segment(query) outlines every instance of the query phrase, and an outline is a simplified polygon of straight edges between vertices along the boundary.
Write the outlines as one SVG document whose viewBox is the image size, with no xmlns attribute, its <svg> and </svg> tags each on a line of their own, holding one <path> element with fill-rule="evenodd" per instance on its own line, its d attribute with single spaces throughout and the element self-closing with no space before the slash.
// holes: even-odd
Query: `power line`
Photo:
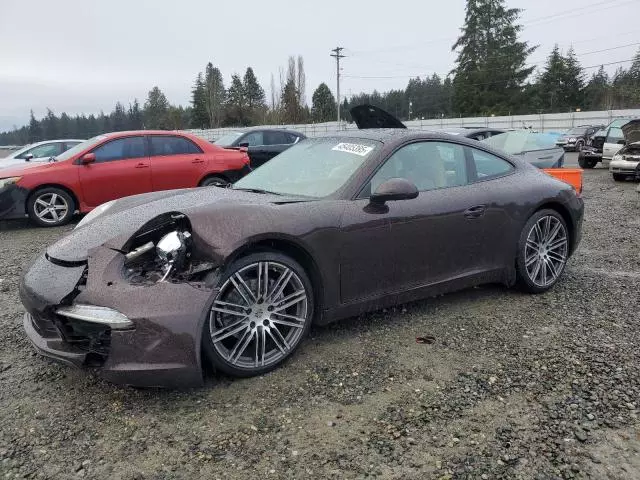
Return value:
<svg viewBox="0 0 640 480">
<path fill-rule="evenodd" d="M 618 4 L 611 5 L 611 3 L 619 0 L 605 0 L 590 4 L 581 6 L 579 12 L 574 9 L 562 11 L 551 15 L 535 18 L 521 24 L 523 29 L 529 26 L 535 26 L 538 24 L 549 23 L 558 20 L 564 20 L 563 15 L 570 15 L 571 18 L 614 8 L 637 2 L 637 0 L 628 0 Z M 417 43 L 391 46 L 380 49 L 366 50 L 348 50 L 351 55 L 369 55 L 384 52 L 389 52 L 402 49 L 416 48 L 420 46 L 443 42 L 455 41 L 459 37 L 449 37 L 445 38 L 435 39 Z M 600 6 L 607 4 L 604 8 L 589 10 L 592 7 Z"/>
<path fill-rule="evenodd" d="M 620 45 L 604 49 L 597 50 L 584 52 L 575 54 L 576 58 L 582 56 L 625 48 L 632 46 L 640 45 L 640 42 L 635 42 L 627 44 Z M 343 77 L 347 78 L 400 78 L 415 77 L 423 74 L 418 75 L 408 75 L 386 76 L 368 76 L 356 77 L 352 75 L 343 75 Z M 525 67 L 533 67 L 541 65 L 546 63 L 547 59 L 527 63 Z M 492 57 L 492 59 L 509 56 L 507 55 L 497 55 Z M 395 63 L 395 65 L 400 66 L 404 66 L 401 64 Z M 416 68 L 415 66 L 411 67 L 408 65 L 404 65 L 411 68 Z M 594 67 L 581 67 L 585 69 Z M 619 62 L 624 63 L 625 61 Z"/>
<path fill-rule="evenodd" d="M 336 58 L 337 85 L 337 120 L 339 124 L 341 118 L 340 115 L 340 59 L 346 57 L 340 53 L 345 49 L 344 48 L 339 46 L 334 49 L 330 51 L 335 52 L 329 56 Z"/>
<path fill-rule="evenodd" d="M 406 78 L 415 78 L 420 76 L 420 74 L 416 75 L 408 75 L 386 76 L 369 76 L 347 75 L 343 75 L 344 78 L 371 79 L 383 79 Z M 620 61 L 604 63 L 583 67 L 583 69 L 598 68 L 602 66 L 606 66 L 620 64 L 634 61 L 634 58 Z M 502 80 L 491 82 L 472 84 L 468 84 L 474 86 L 487 85 L 499 83 L 505 83 L 510 81 L 513 79 L 508 79 L 506 80 Z M 446 77 L 446 75 L 438 75 L 442 77 Z M 498 71 L 497 69 L 492 71 Z"/>
</svg>

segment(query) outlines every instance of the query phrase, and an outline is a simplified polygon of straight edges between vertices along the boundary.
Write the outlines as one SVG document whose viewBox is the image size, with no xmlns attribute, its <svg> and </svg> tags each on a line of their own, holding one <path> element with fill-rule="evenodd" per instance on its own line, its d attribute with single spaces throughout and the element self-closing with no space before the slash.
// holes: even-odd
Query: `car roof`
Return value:
<svg viewBox="0 0 640 480">
<path fill-rule="evenodd" d="M 112 132 L 101 134 L 106 137 L 113 138 L 123 137 L 135 135 L 180 135 L 191 136 L 191 134 L 185 131 L 173 130 L 133 130 L 131 131 L 124 131 Z"/>
<path fill-rule="evenodd" d="M 299 136 L 304 136 L 304 134 L 298 131 L 285 128 L 281 128 L 278 127 L 274 128 L 252 128 L 245 130 L 233 130 L 235 131 L 239 131 L 242 133 L 246 133 L 258 131 L 278 131 L 282 132 L 289 133 Z"/>
</svg>

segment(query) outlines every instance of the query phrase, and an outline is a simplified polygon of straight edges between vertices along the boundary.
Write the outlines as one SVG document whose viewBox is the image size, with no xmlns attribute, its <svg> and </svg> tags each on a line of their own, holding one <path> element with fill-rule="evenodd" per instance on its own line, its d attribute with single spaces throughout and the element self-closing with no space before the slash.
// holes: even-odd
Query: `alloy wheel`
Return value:
<svg viewBox="0 0 640 480">
<path fill-rule="evenodd" d="M 34 208 L 35 214 L 43 223 L 54 224 L 58 223 L 65 218 L 69 210 L 69 206 L 65 198 L 56 193 L 51 192 L 40 195 L 35 201 Z"/>
<path fill-rule="evenodd" d="M 289 267 L 278 262 L 262 261 L 249 264 L 235 272 L 224 282 L 212 306 L 209 318 L 209 332 L 214 349 L 226 362 L 235 367 L 246 369 L 256 369 L 271 365 L 282 360 L 291 353 L 302 337 L 306 324 L 309 319 L 309 295 L 300 277 Z"/>
<path fill-rule="evenodd" d="M 566 230 L 560 219 L 552 215 L 547 215 L 540 218 L 529 231 L 525 247 L 525 267 L 530 280 L 538 287 L 547 287 L 555 283 L 562 272 L 568 256 L 568 239 Z"/>
</svg>

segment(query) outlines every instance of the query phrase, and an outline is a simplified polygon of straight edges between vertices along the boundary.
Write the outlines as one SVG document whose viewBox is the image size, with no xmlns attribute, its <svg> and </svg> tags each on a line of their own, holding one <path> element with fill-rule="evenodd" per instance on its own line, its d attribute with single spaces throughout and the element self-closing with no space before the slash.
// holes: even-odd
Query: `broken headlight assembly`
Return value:
<svg viewBox="0 0 640 480">
<path fill-rule="evenodd" d="M 212 270 L 214 266 L 201 255 L 196 254 L 189 219 L 183 214 L 174 212 L 159 216 L 144 225 L 127 243 L 124 248 L 125 260 L 124 264 L 125 276 L 130 283 L 155 283 L 169 281 L 186 281 L 199 280 L 203 275 Z"/>
</svg>

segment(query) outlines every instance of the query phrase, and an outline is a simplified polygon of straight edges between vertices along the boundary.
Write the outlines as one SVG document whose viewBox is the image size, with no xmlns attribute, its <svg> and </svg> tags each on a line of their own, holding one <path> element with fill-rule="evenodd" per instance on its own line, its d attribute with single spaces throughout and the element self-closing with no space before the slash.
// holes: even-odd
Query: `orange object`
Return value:
<svg viewBox="0 0 640 480">
<path fill-rule="evenodd" d="M 580 194 L 583 188 L 583 170 L 579 168 L 553 168 L 551 169 L 543 169 L 544 172 L 559 179 L 560 180 L 572 185 L 575 190 Z"/>
</svg>

